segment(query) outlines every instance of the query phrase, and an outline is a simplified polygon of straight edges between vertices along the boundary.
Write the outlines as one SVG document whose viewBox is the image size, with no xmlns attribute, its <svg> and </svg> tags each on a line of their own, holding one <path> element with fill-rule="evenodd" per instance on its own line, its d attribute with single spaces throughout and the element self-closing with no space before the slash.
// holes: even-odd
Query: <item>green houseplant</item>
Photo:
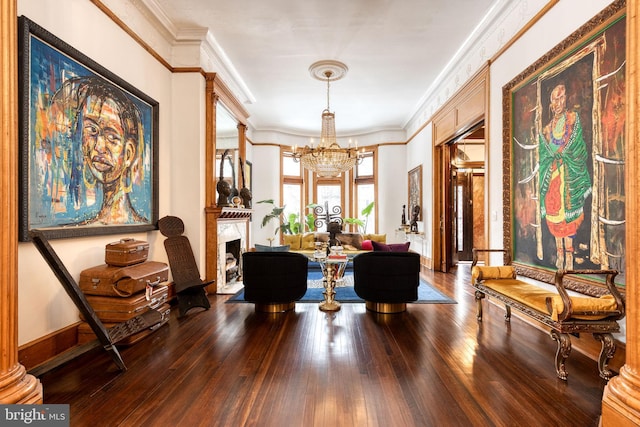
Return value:
<svg viewBox="0 0 640 427">
<path fill-rule="evenodd" d="M 344 223 L 357 226 L 357 230 L 362 234 L 364 234 L 367 228 L 368 222 L 368 218 L 372 211 L 375 204 L 375 202 L 372 202 L 362 209 L 361 214 L 364 219 L 356 218 L 344 218 L 343 221 Z"/>
<path fill-rule="evenodd" d="M 272 209 L 262 220 L 261 227 L 264 227 L 274 220 L 278 220 L 278 225 L 275 230 L 274 235 L 279 231 L 283 234 L 299 234 L 308 231 L 315 231 L 315 218 L 312 212 L 306 214 L 301 219 L 299 213 L 292 213 L 285 217 L 284 211 L 287 205 L 280 207 L 276 205 L 274 199 L 267 199 L 256 202 L 259 203 L 271 204 Z M 305 207 L 308 209 L 313 209 L 317 204 L 310 204 Z"/>
</svg>

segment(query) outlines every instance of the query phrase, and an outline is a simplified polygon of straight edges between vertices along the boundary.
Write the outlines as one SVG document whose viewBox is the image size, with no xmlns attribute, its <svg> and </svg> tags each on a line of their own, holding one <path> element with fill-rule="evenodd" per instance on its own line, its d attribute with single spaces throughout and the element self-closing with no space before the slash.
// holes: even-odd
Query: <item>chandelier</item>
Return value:
<svg viewBox="0 0 640 427">
<path fill-rule="evenodd" d="M 327 87 L 327 108 L 322 111 L 322 124 L 319 144 L 315 148 L 312 144 L 299 149 L 294 146 L 293 159 L 298 162 L 305 168 L 314 172 L 321 177 L 335 177 L 351 169 L 357 163 L 361 163 L 362 159 L 358 153 L 357 147 L 342 148 L 337 142 L 335 130 L 335 114 L 330 111 L 329 95 L 330 91 L 330 82 L 343 78 L 347 70 L 346 64 L 336 61 L 320 61 L 311 65 L 309 69 L 313 77 L 322 80 L 326 79 Z"/>
</svg>

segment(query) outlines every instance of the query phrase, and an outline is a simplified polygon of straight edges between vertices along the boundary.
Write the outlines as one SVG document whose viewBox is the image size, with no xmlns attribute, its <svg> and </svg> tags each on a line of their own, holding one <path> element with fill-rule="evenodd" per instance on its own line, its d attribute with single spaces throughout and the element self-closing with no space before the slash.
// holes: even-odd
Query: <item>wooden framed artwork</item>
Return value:
<svg viewBox="0 0 640 427">
<path fill-rule="evenodd" d="M 415 211 L 417 206 L 417 221 L 421 221 L 422 217 L 422 165 L 419 165 L 408 172 L 408 201 L 409 211 L 408 215 L 410 220 L 414 218 Z"/>
<path fill-rule="evenodd" d="M 511 256 L 520 274 L 552 283 L 556 269 L 614 269 L 620 271 L 615 283 L 625 284 L 625 157 L 625 29 L 624 0 L 613 3 L 503 87 L 504 248 L 511 250 Z"/>
<path fill-rule="evenodd" d="M 155 229 L 158 216 L 158 103 L 137 89 L 25 17 L 19 19 L 20 183 L 19 240 L 29 241 L 29 230 L 39 229 L 49 239 L 96 235 L 133 233 Z"/>
</svg>

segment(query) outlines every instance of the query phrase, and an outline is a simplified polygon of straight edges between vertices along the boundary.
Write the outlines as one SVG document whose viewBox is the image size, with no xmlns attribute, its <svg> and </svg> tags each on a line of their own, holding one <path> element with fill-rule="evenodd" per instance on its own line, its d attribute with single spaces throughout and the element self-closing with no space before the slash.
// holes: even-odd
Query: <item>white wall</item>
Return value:
<svg viewBox="0 0 640 427">
<path fill-rule="evenodd" d="M 267 238 L 276 237 L 275 245 L 279 241 L 280 235 L 274 235 L 277 224 L 273 221 L 263 228 L 261 226 L 263 217 L 271 211 L 273 205 L 256 203 L 262 200 L 273 199 L 276 205 L 280 206 L 280 148 L 273 145 L 257 145 L 252 148 L 253 154 L 252 160 L 253 166 L 253 179 L 252 200 L 253 212 L 251 225 L 252 245 L 256 243 L 263 244 L 269 244 Z"/>
<path fill-rule="evenodd" d="M 386 233 L 388 243 L 396 243 L 404 241 L 404 236 L 401 236 L 396 232 L 401 224 L 402 205 L 408 205 L 408 183 L 406 154 L 406 145 L 383 145 L 378 148 L 378 175 L 377 179 L 378 191 L 378 233 Z"/>
<path fill-rule="evenodd" d="M 173 122 L 171 137 L 168 153 L 162 153 L 175 171 L 168 185 L 167 197 L 171 197 L 170 210 L 165 214 L 180 217 L 185 224 L 185 234 L 189 239 L 203 278 L 206 254 L 205 224 L 206 220 L 204 215 L 205 199 L 205 156 L 205 99 L 206 84 L 200 73 L 175 73 L 172 79 L 172 102 L 171 107 L 173 117 L 182 119 Z M 188 98 L 181 94 L 194 94 Z"/>
<path fill-rule="evenodd" d="M 180 112 L 171 108 L 175 100 L 172 95 L 172 74 L 90 2 L 83 0 L 20 0 L 18 4 L 18 14 L 26 16 L 33 21 L 154 99 L 159 102 L 159 189 L 159 217 L 171 213 L 173 204 L 198 206 L 200 200 L 194 200 L 193 194 L 184 194 L 172 188 L 173 177 L 179 172 L 170 155 L 174 141 L 173 124 L 181 122 Z M 21 345 L 60 329 L 79 320 L 78 311 L 32 243 L 18 243 L 18 344 Z M 80 270 L 104 263 L 104 245 L 125 236 L 106 236 L 56 240 L 50 242 L 72 276 L 78 281 Z M 155 231 L 127 236 L 150 242 L 150 259 L 166 260 L 161 233 Z M 180 195 L 172 198 L 171 193 Z M 155 34 L 152 38 L 159 39 Z"/>
</svg>

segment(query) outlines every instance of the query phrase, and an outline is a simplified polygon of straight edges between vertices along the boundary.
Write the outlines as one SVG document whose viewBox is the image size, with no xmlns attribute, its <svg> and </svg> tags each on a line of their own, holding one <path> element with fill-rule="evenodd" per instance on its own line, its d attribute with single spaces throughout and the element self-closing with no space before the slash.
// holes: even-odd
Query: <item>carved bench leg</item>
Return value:
<svg viewBox="0 0 640 427">
<path fill-rule="evenodd" d="M 561 380 L 566 380 L 568 375 L 566 370 L 565 363 L 571 352 L 571 344 L 570 335 L 565 333 L 558 333 L 552 329 L 551 333 L 551 337 L 557 342 L 557 349 L 555 362 L 557 375 Z"/>
<path fill-rule="evenodd" d="M 482 307 L 482 301 L 485 297 L 484 293 L 481 292 L 477 290 L 475 292 L 475 298 L 477 305 L 477 319 L 478 321 L 482 321 L 483 310 Z"/>
<path fill-rule="evenodd" d="M 598 333 L 594 333 L 593 337 L 601 342 L 602 346 L 598 361 L 598 368 L 600 377 L 608 381 L 612 376 L 612 372 L 608 368 L 608 360 L 612 358 L 616 350 L 615 342 L 612 334 L 608 333 L 602 334 Z"/>
<path fill-rule="evenodd" d="M 505 319 L 506 322 L 510 322 L 511 314 L 511 308 L 510 306 L 505 304 L 505 311 L 506 309 L 505 316 L 504 315 Z"/>
</svg>

